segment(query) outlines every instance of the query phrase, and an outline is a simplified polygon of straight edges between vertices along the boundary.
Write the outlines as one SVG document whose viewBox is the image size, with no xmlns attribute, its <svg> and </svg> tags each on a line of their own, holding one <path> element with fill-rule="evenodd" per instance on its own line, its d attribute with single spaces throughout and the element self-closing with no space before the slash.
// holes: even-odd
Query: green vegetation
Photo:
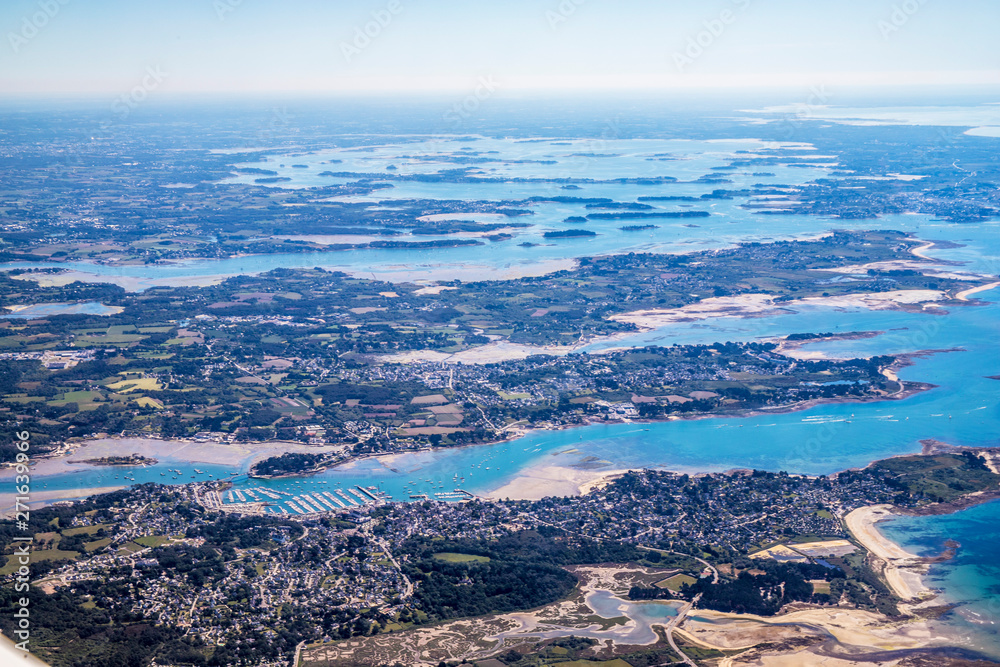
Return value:
<svg viewBox="0 0 1000 667">
<path fill-rule="evenodd" d="M 443 552 L 439 553 L 435 553 L 432 557 L 443 562 L 456 563 L 481 562 L 488 562 L 492 559 L 486 556 L 468 554 L 464 554 L 448 552 Z"/>
<path fill-rule="evenodd" d="M 273 477 L 289 475 L 300 475 L 318 471 L 324 463 L 328 461 L 330 457 L 322 454 L 292 453 L 286 453 L 281 455 L 270 457 L 254 464 L 249 472 L 252 477 Z"/>
<path fill-rule="evenodd" d="M 845 577 L 843 571 L 818 565 L 806 564 L 781 564 L 763 560 L 757 566 L 764 574 L 753 574 L 746 570 L 741 571 L 734 579 L 723 579 L 714 584 L 709 577 L 680 586 L 680 594 L 687 599 L 702 595 L 699 604 L 703 607 L 725 612 L 771 615 L 777 613 L 783 605 L 796 600 L 809 601 L 815 598 L 813 585 L 807 579 L 819 579 L 828 580 Z M 669 590 L 657 587 L 650 588 L 635 586 L 629 592 L 629 598 L 634 600 L 659 599 L 671 596 Z"/>
<path fill-rule="evenodd" d="M 146 547 L 158 547 L 167 544 L 171 541 L 169 537 L 158 535 L 154 535 L 150 536 L 145 536 L 134 539 L 136 543 Z"/>
<path fill-rule="evenodd" d="M 877 462 L 872 467 L 887 474 L 887 480 L 902 493 L 928 503 L 950 502 L 973 492 L 999 488 L 1000 476 L 992 472 L 981 457 L 971 451 L 959 454 L 947 454 L 929 457 L 919 456 L 898 457 Z"/>
<path fill-rule="evenodd" d="M 412 558 L 412 564 L 406 567 L 407 574 L 416 584 L 415 600 L 430 619 L 437 620 L 534 608 L 562 598 L 575 588 L 576 578 L 559 565 L 637 560 L 642 555 L 632 546 L 570 539 L 556 531 L 541 529 L 511 534 L 494 541 L 436 540 L 416 536 L 403 547 Z M 449 554 L 449 559 L 438 558 L 438 554 Z"/>
<path fill-rule="evenodd" d="M 69 437 L 103 433 L 176 437 L 207 433 L 240 441 L 283 440 L 364 443 L 357 453 L 493 441 L 499 428 L 515 421 L 572 423 L 606 413 L 593 407 L 594 402 L 626 403 L 636 396 L 642 417 L 657 418 L 676 413 L 735 410 L 811 399 L 879 397 L 889 388 L 876 366 L 890 359 L 867 362 L 800 362 L 793 371 L 759 344 L 692 346 L 553 359 L 541 357 L 491 366 L 484 379 L 475 367 L 456 367 L 459 376 L 446 393 L 453 407 L 437 412 L 412 400 L 431 392 L 420 369 L 401 366 L 387 376 L 378 370 L 389 354 L 415 350 L 454 352 L 487 344 L 494 335 L 516 343 L 578 345 L 584 338 L 633 331 L 635 326 L 612 317 L 637 310 L 678 308 L 715 296 L 761 293 L 780 300 L 909 289 L 949 289 L 968 282 L 911 274 L 840 280 L 830 269 L 857 263 L 907 259 L 916 242 L 897 232 L 839 232 L 819 240 L 760 244 L 686 255 L 633 254 L 581 259 L 577 268 L 537 277 L 469 283 L 451 280 L 429 294 L 422 285 L 363 279 L 321 270 L 278 270 L 201 287 L 156 287 L 134 294 L 111 285 L 73 283 L 65 286 L 41 286 L 16 271 L 0 274 L 0 306 L 93 300 L 123 309 L 110 315 L 60 315 L 22 322 L 0 320 L 0 346 L 15 358 L 0 360 L 0 391 L 11 411 L 0 411 L 0 424 L 29 430 L 38 453 Z M 555 395 L 545 390 L 561 377 L 587 370 L 585 387 Z M 489 407 L 474 399 L 485 378 L 503 404 Z M 41 346 L 65 356 L 42 361 L 34 357 Z M 15 451 L 0 442 L 0 460 L 9 460 Z"/>
<path fill-rule="evenodd" d="M 695 584 L 698 580 L 694 577 L 681 573 L 655 583 L 656 588 L 667 589 L 676 593 L 681 591 L 682 587 Z"/>
</svg>

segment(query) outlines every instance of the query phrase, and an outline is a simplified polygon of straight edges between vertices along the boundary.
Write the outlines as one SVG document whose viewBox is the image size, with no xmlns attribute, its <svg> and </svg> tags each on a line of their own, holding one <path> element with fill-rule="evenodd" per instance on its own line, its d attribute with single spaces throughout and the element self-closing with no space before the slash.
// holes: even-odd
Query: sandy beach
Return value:
<svg viewBox="0 0 1000 667">
<path fill-rule="evenodd" d="M 876 524 L 893 516 L 892 507 L 888 505 L 877 505 L 857 509 L 847 515 L 844 520 L 849 531 L 868 551 L 883 562 L 882 575 L 894 593 L 904 601 L 921 601 L 934 596 L 933 592 L 923 584 L 921 576 L 926 570 L 924 559 L 907 551 L 887 538 L 877 529 Z"/>
<path fill-rule="evenodd" d="M 680 308 L 640 310 L 611 316 L 611 320 L 635 325 L 639 331 L 648 331 L 678 323 L 698 321 L 721 317 L 765 317 L 781 312 L 790 312 L 797 307 L 866 308 L 872 310 L 885 310 L 923 305 L 929 307 L 949 297 L 945 292 L 937 290 L 897 290 L 887 292 L 858 294 L 830 297 L 808 297 L 791 301 L 776 302 L 770 294 L 753 294 L 707 298 Z M 541 354 L 559 356 L 570 354 L 598 342 L 605 343 L 632 337 L 633 331 L 607 336 L 599 336 L 585 339 L 574 345 L 559 346 L 555 345 L 540 346 L 498 341 L 450 353 L 431 350 L 418 350 L 380 356 L 387 363 L 405 363 L 420 362 L 482 364 L 524 359 L 532 355 Z M 797 358 L 824 358 L 819 353 L 801 352 Z M 625 348 L 610 346 L 594 352 L 607 353 Z M 986 286 L 960 293 L 965 296 L 983 290 Z"/>
<path fill-rule="evenodd" d="M 988 284 L 962 291 L 956 294 L 955 298 L 962 301 L 970 301 L 969 297 L 979 293 L 992 290 L 1000 286 L 1000 282 L 993 282 Z"/>
<path fill-rule="evenodd" d="M 938 267 L 948 263 L 937 262 L 933 265 L 918 260 L 890 260 L 878 262 L 831 268 L 826 270 L 847 275 L 866 275 L 869 270 L 881 272 L 907 270 L 917 271 L 926 276 L 965 281 L 981 280 L 985 275 L 958 271 L 948 271 Z"/>
<path fill-rule="evenodd" d="M 183 440 L 163 440 L 148 438 L 105 438 L 84 442 L 59 457 L 35 459 L 32 468 L 33 483 L 30 505 L 35 506 L 50 504 L 58 500 L 83 498 L 120 489 L 126 486 L 95 486 L 98 468 L 83 462 L 89 459 L 136 454 L 161 460 L 170 459 L 191 463 L 213 464 L 245 469 L 255 462 L 271 456 L 288 452 L 305 453 L 323 453 L 340 450 L 339 446 L 312 446 L 286 442 L 244 443 L 208 443 Z M 71 473 L 79 478 L 78 487 L 56 490 L 43 490 L 44 477 Z M 0 499 L 0 513 L 13 510 L 13 497 L 4 494 Z M 0 472 L 0 480 L 12 479 L 16 472 L 14 468 L 2 468 Z"/>
<path fill-rule="evenodd" d="M 130 292 L 142 291 L 155 286 L 195 287 L 219 284 L 231 276 L 223 275 L 188 276 L 166 277 L 154 277 L 144 278 L 120 275 L 102 275 L 74 270 L 64 270 L 56 274 L 44 273 L 28 273 L 17 275 L 12 275 L 11 278 L 37 282 L 40 287 L 63 286 L 77 281 L 85 283 L 108 283 L 117 285 Z"/>
<path fill-rule="evenodd" d="M 634 324 L 641 330 L 649 330 L 676 323 L 698 321 L 718 317 L 760 317 L 805 306 L 840 308 L 866 308 L 872 310 L 885 310 L 914 305 L 942 301 L 948 297 L 944 292 L 937 290 L 898 290 L 878 293 L 868 293 L 826 297 L 809 297 L 788 301 L 776 302 L 770 294 L 748 294 L 735 296 L 713 297 L 679 308 L 643 310 L 611 316 L 611 320 Z"/>
<path fill-rule="evenodd" d="M 83 442 L 62 456 L 36 459 L 32 468 L 32 474 L 37 477 L 92 470 L 93 466 L 83 462 L 89 459 L 135 454 L 158 459 L 173 459 L 194 463 L 203 463 L 244 467 L 269 456 L 288 452 L 307 453 L 323 453 L 338 450 L 336 446 L 313 446 L 287 442 L 235 443 L 196 442 L 185 440 L 165 440 L 149 438 L 104 438 Z M 12 478 L 16 473 L 13 468 L 0 469 L 0 479 Z"/>
<path fill-rule="evenodd" d="M 606 485 L 629 470 L 625 469 L 613 470 L 588 470 L 557 466 L 540 466 L 522 471 L 517 478 L 485 495 L 486 498 L 493 500 L 509 499 L 516 500 L 536 500 L 549 496 L 572 496 L 583 495 Z"/>
<path fill-rule="evenodd" d="M 821 665 L 827 667 L 849 667 L 868 664 L 897 665 L 898 660 L 872 662 L 850 660 L 850 654 L 917 649 L 949 645 L 951 641 L 927 621 L 919 620 L 901 623 L 877 613 L 863 610 L 839 608 L 821 608 L 796 611 L 772 617 L 733 614 L 699 609 L 696 618 L 688 617 L 674 633 L 698 645 L 718 650 L 745 650 L 719 663 L 727 666 L 746 665 L 777 667 L 799 667 L 803 665 Z M 844 657 L 835 657 L 829 654 L 829 639 L 835 641 Z"/>
<path fill-rule="evenodd" d="M 37 508 L 52 504 L 61 500 L 77 500 L 126 488 L 125 486 L 87 487 L 82 488 L 55 490 L 41 490 L 33 489 L 30 494 L 30 500 L 26 503 L 31 507 Z M 0 495 L 0 516 L 12 516 L 15 509 L 13 496 L 9 494 Z"/>
</svg>

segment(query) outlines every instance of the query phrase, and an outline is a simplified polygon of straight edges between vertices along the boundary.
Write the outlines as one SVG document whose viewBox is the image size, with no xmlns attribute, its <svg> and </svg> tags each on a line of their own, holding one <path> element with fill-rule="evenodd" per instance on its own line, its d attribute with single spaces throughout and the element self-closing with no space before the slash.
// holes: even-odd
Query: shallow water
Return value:
<svg viewBox="0 0 1000 667">
<path fill-rule="evenodd" d="M 520 633 L 516 631 L 501 633 L 496 637 L 517 637 L 526 636 L 540 638 L 548 638 L 563 637 L 571 634 L 578 637 L 594 638 L 600 641 L 611 640 L 619 644 L 634 645 L 643 645 L 655 643 L 659 638 L 652 627 L 653 623 L 661 626 L 677 615 L 679 602 L 655 601 L 633 602 L 616 596 L 612 592 L 605 590 L 594 590 L 586 596 L 586 603 L 599 616 L 606 619 L 627 618 L 631 624 L 616 625 L 606 630 L 584 629 L 574 628 Z"/>
<path fill-rule="evenodd" d="M 997 554 L 1000 543 L 1000 501 L 995 501 L 948 515 L 899 517 L 878 525 L 879 529 L 888 537 L 910 551 L 922 556 L 935 556 L 943 551 L 945 540 L 955 540 L 961 545 L 954 559 L 932 566 L 924 581 L 930 587 L 941 591 L 941 601 L 959 605 L 940 622 L 948 633 L 970 647 L 1000 658 L 1000 559 Z"/>
</svg>

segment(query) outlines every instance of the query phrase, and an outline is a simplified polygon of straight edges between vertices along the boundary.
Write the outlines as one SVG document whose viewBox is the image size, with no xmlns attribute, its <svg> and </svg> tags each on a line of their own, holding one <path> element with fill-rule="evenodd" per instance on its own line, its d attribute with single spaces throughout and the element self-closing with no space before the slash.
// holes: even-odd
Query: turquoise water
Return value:
<svg viewBox="0 0 1000 667">
<path fill-rule="evenodd" d="M 956 558 L 932 566 L 925 580 L 928 586 L 942 591 L 942 601 L 959 604 L 941 623 L 948 631 L 949 636 L 957 637 L 969 647 L 1000 657 L 1000 560 L 997 546 L 1000 542 L 1000 502 L 996 501 L 951 514 L 939 516 L 899 517 L 879 525 L 879 529 L 888 537 L 910 551 L 923 556 L 937 556 L 944 548 L 944 541 L 951 539 L 960 543 Z"/>
<path fill-rule="evenodd" d="M 612 640 L 618 644 L 635 645 L 653 644 L 659 639 L 652 627 L 653 623 L 661 626 L 677 615 L 678 603 L 658 601 L 634 602 L 623 599 L 606 590 L 595 590 L 586 595 L 586 602 L 597 615 L 606 619 L 612 619 L 626 617 L 630 623 L 611 626 L 608 630 L 569 628 L 523 632 L 516 630 L 500 633 L 497 637 L 526 637 L 546 638 L 563 637 L 571 634 L 578 637 L 592 638 L 601 641 Z M 543 627 L 552 627 L 547 622 Z"/>
<path fill-rule="evenodd" d="M 999 383 L 986 377 L 1000 375 L 1000 289 L 978 294 L 981 304 L 951 307 L 947 313 L 804 307 L 762 318 L 719 318 L 701 322 L 680 323 L 613 342 L 617 346 L 669 345 L 734 340 L 747 341 L 799 332 L 882 331 L 878 337 L 812 344 L 806 347 L 841 357 L 951 349 L 918 359 L 899 374 L 903 379 L 932 383 L 938 387 L 905 400 L 863 404 L 822 405 L 806 411 L 752 417 L 638 424 L 595 425 L 561 431 L 536 431 L 516 441 L 468 448 L 400 455 L 388 468 L 375 460 L 366 460 L 304 480 L 275 480 L 257 485 L 296 490 L 317 484 L 378 486 L 398 500 L 421 494 L 448 493 L 458 488 L 480 493 L 498 488 L 518 476 L 521 470 L 540 465 L 577 465 L 588 456 L 600 460 L 589 465 L 607 468 L 660 466 L 678 470 L 707 471 L 744 467 L 818 474 L 864 465 L 877 458 L 919 451 L 921 439 L 934 438 L 958 445 L 995 446 L 1000 428 Z M 934 257 L 963 262 L 962 270 L 996 273 L 1000 262 L 1000 241 L 995 224 L 953 225 L 932 222 L 920 216 L 899 216 L 878 221 L 880 227 L 919 231 L 926 237 L 962 243 L 964 247 L 930 251 Z M 191 481 L 160 476 L 164 467 L 177 468 L 165 461 L 159 468 L 132 470 L 137 481 Z M 47 478 L 48 488 L 80 488 L 76 474 Z M 106 474 L 89 487 L 109 484 Z"/>
<path fill-rule="evenodd" d="M 959 445 L 994 446 L 1000 429 L 999 384 L 985 376 L 1000 375 L 1000 360 L 995 343 L 1000 319 L 1000 290 L 982 294 L 987 305 L 953 308 L 948 315 L 913 314 L 900 311 L 843 311 L 827 308 L 782 315 L 765 325 L 759 319 L 721 323 L 726 341 L 802 331 L 884 330 L 888 333 L 869 339 L 819 344 L 810 347 L 848 356 L 925 349 L 964 348 L 920 358 L 899 374 L 903 379 L 933 383 L 938 387 L 904 400 L 857 404 L 821 405 L 805 411 L 749 417 L 634 424 L 600 424 L 558 431 L 537 431 L 510 442 L 449 450 L 401 454 L 385 465 L 371 458 L 303 480 L 238 480 L 237 488 L 261 486 L 292 491 L 327 485 L 375 485 L 400 500 L 419 494 L 447 493 L 457 488 L 486 493 L 517 477 L 523 469 L 541 465 L 579 465 L 585 457 L 596 457 L 600 462 L 589 466 L 610 469 L 628 467 L 659 467 L 690 471 L 716 471 L 739 467 L 823 474 L 867 464 L 877 458 L 919 451 L 921 439 L 934 438 Z M 687 323 L 659 331 L 660 342 L 708 342 L 720 339 L 720 331 Z M 165 467 L 178 467 L 166 460 L 158 466 L 133 471 L 137 481 L 174 481 L 159 475 Z M 49 488 L 78 488 L 81 480 L 74 474 L 46 478 Z M 110 483 L 106 475 L 89 483 L 98 487 Z M 738 337 L 732 330 L 742 324 L 745 328 Z M 190 481 L 190 474 L 176 483 Z"/>
<path fill-rule="evenodd" d="M 994 446 L 1000 433 L 1000 383 L 987 377 L 1000 375 L 1000 290 L 978 294 L 983 303 L 934 312 L 875 311 L 811 306 L 754 319 L 726 318 L 676 324 L 613 342 L 615 346 L 755 340 L 798 332 L 880 331 L 874 338 L 807 345 L 833 356 L 860 356 L 949 349 L 917 359 L 899 374 L 903 379 L 932 383 L 938 387 L 901 401 L 820 406 L 796 413 L 649 424 L 614 424 L 532 433 L 512 442 L 451 450 L 403 454 L 384 464 L 372 458 L 306 479 L 247 480 L 244 467 L 221 467 L 166 459 L 149 468 L 97 468 L 82 466 L 74 472 L 35 479 L 46 489 L 83 489 L 143 482 L 182 483 L 237 474 L 235 489 L 265 488 L 293 495 L 325 491 L 343 499 L 350 488 L 375 486 L 401 501 L 423 493 L 434 498 L 460 487 L 476 494 L 497 489 L 530 467 L 586 465 L 596 469 L 656 467 L 687 471 L 713 471 L 744 467 L 818 474 L 864 465 L 878 458 L 919 451 L 921 439 L 934 438 L 958 445 Z M 551 260 L 629 251 L 682 252 L 723 247 L 739 242 L 809 237 L 835 229 L 895 229 L 962 244 L 960 248 L 930 250 L 932 256 L 962 263 L 961 271 L 1000 274 L 1000 236 L 996 222 L 955 226 L 918 215 L 885 216 L 877 221 L 834 220 L 807 216 L 759 216 L 738 207 L 742 200 L 688 202 L 713 214 L 707 219 L 653 221 L 659 228 L 634 235 L 617 230 L 623 221 L 589 221 L 585 227 L 600 233 L 595 239 L 543 240 L 544 231 L 567 228 L 563 218 L 587 213 L 582 204 L 543 203 L 532 206 L 536 214 L 513 219 L 533 226 L 514 232 L 516 239 L 484 247 L 375 250 L 256 256 L 165 265 L 113 267 L 83 263 L 5 264 L 0 270 L 26 266 L 58 266 L 109 277 L 141 278 L 148 284 L 184 277 L 257 273 L 280 267 L 323 267 L 372 272 L 406 269 L 418 278 L 435 279 L 468 265 L 499 270 Z M 556 159 L 556 165 L 502 163 L 482 165 L 483 176 L 535 178 L 584 174 L 589 178 L 670 175 L 689 180 L 710 172 L 727 176 L 733 184 L 680 183 L 651 186 L 615 183 L 580 183 L 580 190 L 564 190 L 550 184 L 509 182 L 458 184 L 397 181 L 362 201 L 415 198 L 492 200 L 559 195 L 635 201 L 638 196 L 696 195 L 756 183 L 799 183 L 828 173 L 825 167 L 802 169 L 763 167 L 775 177 L 709 170 L 726 162 L 736 150 L 758 150 L 747 142 L 664 142 L 639 145 L 624 141 L 573 142 L 570 146 L 493 140 L 473 146 L 478 151 L 498 150 L 505 159 Z M 914 548 L 934 553 L 951 536 L 963 545 L 955 561 L 935 567 L 933 575 L 951 598 L 966 603 L 945 622 L 971 645 L 1000 650 L 997 635 L 971 612 L 995 621 L 1000 577 L 997 567 L 997 502 L 949 517 L 905 518 L 886 525 L 887 534 Z M 303 187 L 332 183 L 318 171 L 376 171 L 394 163 L 400 173 L 425 173 L 451 165 L 444 154 L 462 149 L 445 140 L 437 150 L 424 141 L 343 156 L 344 151 L 284 159 L 286 167 L 262 163 L 296 180 L 284 186 Z M 572 158 L 573 151 L 612 154 L 614 158 Z M 670 153 L 674 159 L 660 162 L 648 159 L 653 152 Z M 663 209 L 677 210 L 678 202 L 650 202 Z M 319 166 L 318 162 L 336 157 L 345 163 Z M 425 150 L 442 156 L 412 158 Z M 595 353 L 609 344 L 599 342 L 588 349 Z M 306 171 L 289 167 L 301 163 L 311 164 Z M 541 244 L 524 249 L 522 240 Z"/>
</svg>

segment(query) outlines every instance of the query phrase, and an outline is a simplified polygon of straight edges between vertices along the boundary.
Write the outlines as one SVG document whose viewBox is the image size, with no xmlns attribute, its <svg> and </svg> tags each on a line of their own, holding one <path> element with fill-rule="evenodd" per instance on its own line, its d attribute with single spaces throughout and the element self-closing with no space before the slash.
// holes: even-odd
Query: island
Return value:
<svg viewBox="0 0 1000 667">
<path fill-rule="evenodd" d="M 84 460 L 82 462 L 90 465 L 99 466 L 152 466 L 158 464 L 158 460 L 138 454 L 130 454 L 119 456 L 108 456 Z"/>
<path fill-rule="evenodd" d="M 568 230 L 548 231 L 543 233 L 543 237 L 547 239 L 572 238 L 583 237 L 596 237 L 598 233 L 588 230 L 584 230 Z"/>
</svg>

